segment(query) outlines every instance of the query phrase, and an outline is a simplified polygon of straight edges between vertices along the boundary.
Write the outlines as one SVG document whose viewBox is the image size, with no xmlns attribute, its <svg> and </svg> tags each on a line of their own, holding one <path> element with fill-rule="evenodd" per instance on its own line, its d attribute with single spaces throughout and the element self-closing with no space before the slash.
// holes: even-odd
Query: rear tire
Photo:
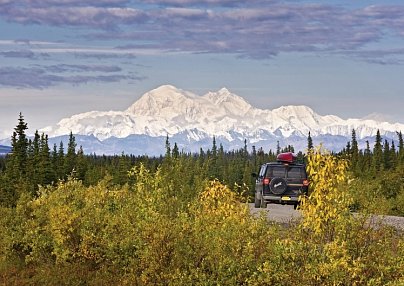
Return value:
<svg viewBox="0 0 404 286">
<path fill-rule="evenodd" d="M 267 204 L 268 204 L 262 197 L 261 199 L 261 208 L 265 208 L 266 209 L 267 208 Z"/>
<path fill-rule="evenodd" d="M 260 198 L 259 200 L 256 195 L 255 193 L 254 207 L 256 208 L 260 208 L 261 204 Z"/>
</svg>

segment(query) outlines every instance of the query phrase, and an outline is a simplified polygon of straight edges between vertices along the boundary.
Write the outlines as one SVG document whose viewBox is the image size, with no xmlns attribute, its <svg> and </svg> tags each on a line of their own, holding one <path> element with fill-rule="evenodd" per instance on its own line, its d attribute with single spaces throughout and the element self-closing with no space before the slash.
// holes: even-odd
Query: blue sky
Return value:
<svg viewBox="0 0 404 286">
<path fill-rule="evenodd" d="M 124 110 L 145 92 L 162 84 L 169 84 L 201 94 L 225 87 L 243 97 L 256 107 L 270 109 L 289 104 L 306 104 L 321 114 L 334 114 L 344 118 L 360 118 L 374 113 L 390 121 L 404 123 L 404 3 L 400 1 L 360 1 L 194 0 L 148 0 L 144 1 L 116 0 L 0 0 L 0 138 L 9 137 L 21 110 L 32 131 L 57 122 L 62 118 L 90 110 Z"/>
</svg>

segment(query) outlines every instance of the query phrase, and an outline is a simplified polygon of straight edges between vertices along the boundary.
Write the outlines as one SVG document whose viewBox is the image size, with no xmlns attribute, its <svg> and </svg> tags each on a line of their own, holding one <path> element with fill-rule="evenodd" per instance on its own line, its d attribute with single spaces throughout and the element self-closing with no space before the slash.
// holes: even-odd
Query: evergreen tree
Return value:
<svg viewBox="0 0 404 286">
<path fill-rule="evenodd" d="M 65 161 L 64 146 L 62 141 L 60 141 L 59 148 L 58 147 L 57 165 L 56 164 L 57 178 L 60 179 L 64 179 L 66 174 L 65 172 L 65 168 L 64 164 Z"/>
<path fill-rule="evenodd" d="M 168 135 L 167 133 L 165 144 L 166 151 L 165 158 L 168 159 L 171 157 L 171 149 Z"/>
<path fill-rule="evenodd" d="M 70 132 L 69 139 L 66 156 L 65 159 L 65 174 L 67 175 L 71 175 L 75 176 L 75 174 L 74 173 L 78 170 L 75 170 L 76 164 L 76 147 L 77 145 L 75 141 L 75 137 L 73 136 L 72 132 Z"/>
<path fill-rule="evenodd" d="M 343 153 L 346 155 L 344 156 L 350 156 L 351 154 L 351 143 L 352 142 L 348 141 L 345 149 Z"/>
<path fill-rule="evenodd" d="M 212 151 L 213 158 L 214 157 L 218 156 L 217 155 L 217 149 L 215 136 L 213 136 Z"/>
<path fill-rule="evenodd" d="M 391 143 L 390 154 L 391 168 L 396 168 L 397 166 L 397 154 L 394 141 L 393 139 Z"/>
<path fill-rule="evenodd" d="M 359 157 L 359 152 L 358 143 L 356 137 L 356 133 L 354 129 L 352 129 L 352 133 L 351 150 L 351 165 L 353 170 L 356 171 L 357 169 Z"/>
<path fill-rule="evenodd" d="M 252 151 L 253 165 L 254 169 L 257 168 L 257 153 L 255 145 L 252 146 Z"/>
<path fill-rule="evenodd" d="M 5 172 L 4 176 L 0 176 L 1 181 L 0 192 L 0 205 L 14 208 L 19 197 L 23 192 L 30 192 L 28 179 L 29 177 L 29 173 L 27 173 L 29 164 L 28 159 L 29 140 L 27 138 L 25 132 L 28 128 L 24 120 L 22 113 L 20 112 L 17 126 L 14 129 L 11 140 L 12 153 L 7 156 L 7 160 L 5 168 Z"/>
<path fill-rule="evenodd" d="M 372 158 L 372 153 L 371 153 L 369 141 L 367 139 L 366 144 L 366 149 L 364 151 L 363 166 L 364 170 L 369 171 L 371 166 Z"/>
<path fill-rule="evenodd" d="M 258 170 L 259 166 L 261 166 L 265 161 L 265 153 L 262 147 L 260 147 L 257 152 L 257 162 L 256 167 Z"/>
<path fill-rule="evenodd" d="M 58 144 L 54 143 L 53 148 L 51 155 L 52 166 L 54 171 L 55 171 L 55 176 L 57 176 L 58 162 L 58 156 L 57 145 Z"/>
<path fill-rule="evenodd" d="M 174 158 L 178 158 L 179 156 L 179 149 L 176 142 L 175 141 L 174 146 L 172 152 L 172 157 Z"/>
<path fill-rule="evenodd" d="M 55 181 L 55 177 L 56 177 L 54 169 L 52 166 L 51 156 L 49 147 L 48 142 L 48 135 L 42 134 L 40 140 L 40 147 L 39 172 L 40 184 L 45 185 L 49 184 Z"/>
<path fill-rule="evenodd" d="M 42 172 L 40 164 L 41 159 L 40 156 L 40 136 L 38 132 L 38 130 L 36 130 L 33 141 L 29 144 L 30 146 L 29 158 L 31 171 L 30 174 L 30 180 L 33 185 L 35 190 L 37 189 L 37 184 L 41 184 L 43 177 L 42 179 L 41 172 Z"/>
<path fill-rule="evenodd" d="M 13 134 L 11 142 L 12 146 L 12 153 L 10 156 L 11 169 L 13 174 L 12 175 L 13 178 L 16 179 L 23 177 L 25 177 L 27 168 L 27 163 L 28 141 L 25 132 L 28 128 L 24 120 L 22 113 L 19 114 L 18 124 L 15 128 Z"/>
<path fill-rule="evenodd" d="M 225 179 L 228 178 L 229 172 L 228 168 L 229 169 L 226 158 L 226 154 L 223 146 L 220 142 L 219 146 L 217 162 L 218 168 L 218 177 Z"/>
<path fill-rule="evenodd" d="M 212 179 L 219 179 L 220 175 L 219 177 L 218 158 L 218 153 L 217 149 L 215 136 L 213 136 L 212 149 L 210 153 L 209 160 L 209 178 Z"/>
<path fill-rule="evenodd" d="M 373 151 L 373 159 L 372 161 L 373 171 L 378 172 L 382 169 L 383 165 L 383 159 L 382 140 L 379 129 L 377 131 L 374 148 Z"/>
<path fill-rule="evenodd" d="M 114 181 L 116 184 L 123 185 L 128 182 L 128 172 L 130 168 L 130 163 L 129 165 L 128 157 L 122 151 L 122 153 L 118 160 L 118 164 L 116 170 L 115 180 Z"/>
<path fill-rule="evenodd" d="M 244 143 L 243 154 L 246 158 L 248 156 L 247 141 L 247 139 L 244 139 Z"/>
<path fill-rule="evenodd" d="M 280 150 L 280 153 L 290 152 L 294 153 L 294 147 L 291 145 L 289 145 L 285 147 Z"/>
<path fill-rule="evenodd" d="M 399 165 L 404 165 L 404 145 L 402 132 L 400 131 L 401 132 L 397 132 L 398 138 L 398 159 Z"/>
<path fill-rule="evenodd" d="M 309 130 L 307 141 L 307 147 L 308 151 L 313 150 L 314 146 L 313 147 L 313 142 L 312 140 L 310 131 Z"/>
<path fill-rule="evenodd" d="M 388 170 L 389 169 L 391 168 L 391 160 L 390 155 L 391 155 L 390 151 L 390 147 L 388 142 L 389 141 L 385 140 L 383 146 L 383 163 L 384 169 Z"/>
</svg>

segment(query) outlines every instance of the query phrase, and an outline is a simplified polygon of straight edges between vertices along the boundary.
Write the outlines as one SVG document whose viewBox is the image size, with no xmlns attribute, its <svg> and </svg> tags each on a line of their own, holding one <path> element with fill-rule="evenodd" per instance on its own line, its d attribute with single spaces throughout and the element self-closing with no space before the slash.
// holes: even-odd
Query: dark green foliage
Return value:
<svg viewBox="0 0 404 286">
<path fill-rule="evenodd" d="M 171 149 L 168 135 L 167 135 L 165 144 L 166 152 L 165 157 L 170 157 L 171 155 Z"/>
<path fill-rule="evenodd" d="M 310 130 L 308 135 L 307 142 L 307 150 L 312 150 L 314 146 L 313 147 L 313 142 L 312 140 Z"/>
<path fill-rule="evenodd" d="M 75 138 L 71 132 L 69 136 L 69 140 L 67 149 L 67 153 L 65 157 L 64 166 L 64 167 L 65 174 L 76 176 L 76 174 L 77 170 L 75 169 L 76 165 L 76 156 L 77 158 L 76 151 L 76 147 L 77 145 L 75 141 Z"/>
<path fill-rule="evenodd" d="M 56 173 L 55 172 L 52 164 L 51 155 L 48 143 L 48 135 L 42 134 L 41 136 L 40 143 L 39 160 L 38 164 L 39 182 L 44 185 L 46 185 L 50 184 L 55 181 L 56 177 Z"/>
<path fill-rule="evenodd" d="M 12 149 L 12 153 L 10 156 L 11 172 L 12 179 L 18 179 L 26 175 L 28 151 L 28 140 L 24 131 L 28 129 L 27 124 L 24 121 L 24 117 L 20 112 L 19 116 L 18 123 L 12 136 L 12 143 L 11 141 Z"/>
<path fill-rule="evenodd" d="M 172 153 L 173 158 L 178 158 L 179 154 L 179 149 L 177 145 L 177 143 L 175 143 L 173 148 Z"/>
<path fill-rule="evenodd" d="M 371 166 L 372 158 L 372 154 L 370 148 L 369 141 L 366 141 L 366 148 L 364 151 L 362 159 L 362 164 L 358 164 L 361 165 L 363 171 L 368 172 L 369 172 Z"/>
<path fill-rule="evenodd" d="M 373 151 L 373 157 L 372 162 L 373 170 L 375 173 L 380 171 L 383 167 L 383 156 L 382 143 L 382 139 L 379 130 L 378 130 L 376 135 L 376 139 Z"/>
<path fill-rule="evenodd" d="M 59 145 L 58 153 L 57 154 L 57 158 L 55 158 L 55 162 L 56 164 L 54 166 L 55 169 L 57 174 L 57 178 L 62 179 L 65 177 L 64 163 L 65 159 L 64 148 L 62 140 Z"/>
<path fill-rule="evenodd" d="M 36 132 L 32 140 L 27 140 L 25 133 L 27 126 L 21 114 L 12 139 L 13 153 L 6 158 L 0 158 L 0 204 L 12 207 L 23 192 L 36 197 L 39 185 L 54 185 L 60 180 L 66 180 L 69 176 L 73 176 L 87 186 L 95 185 L 106 177 L 110 177 L 111 184 L 122 186 L 132 181 L 127 174 L 132 167 L 142 164 L 150 170 L 155 171 L 160 167 L 167 171 L 175 182 L 191 194 L 195 186 L 195 182 L 201 182 L 208 179 L 216 179 L 237 191 L 248 190 L 245 194 L 252 197 L 254 190 L 254 179 L 250 174 L 256 172 L 263 163 L 275 161 L 277 152 L 295 152 L 294 147 L 290 145 L 281 147 L 277 141 L 277 150 L 267 152 L 261 147 L 251 146 L 251 153 L 245 139 L 243 147 L 237 150 L 225 151 L 222 144 L 212 137 L 212 149 L 205 150 L 201 148 L 198 154 L 185 153 L 180 151 L 176 142 L 171 144 L 167 135 L 165 143 L 167 155 L 158 157 L 137 156 L 127 155 L 123 153 L 119 156 L 98 156 L 94 154 L 84 154 L 82 147 L 78 148 L 73 134 L 70 133 L 66 154 L 62 141 L 50 150 L 47 135 Z M 347 146 L 339 155 L 349 159 L 351 163 L 350 169 L 356 179 L 374 183 L 375 194 L 379 194 L 387 200 L 396 200 L 397 203 L 387 203 L 391 206 L 385 209 L 384 213 L 401 213 L 400 209 L 404 208 L 404 196 L 401 192 L 402 180 L 388 184 L 396 186 L 396 190 L 390 189 L 381 192 L 382 184 L 387 183 L 398 177 L 404 165 L 403 160 L 404 153 L 402 133 L 397 133 L 398 139 L 397 144 L 384 141 L 382 146 L 382 139 L 378 131 L 372 152 L 371 143 L 367 141 L 365 150 L 359 150 L 355 129 L 352 131 L 352 140 L 347 142 Z M 305 162 L 305 155 L 302 151 L 297 154 L 299 162 Z M 311 133 L 308 135 L 308 147 L 312 147 Z M 363 201 L 357 205 L 363 207 Z"/>
<path fill-rule="evenodd" d="M 391 165 L 391 160 L 390 147 L 389 142 L 386 140 L 385 139 L 383 146 L 383 165 L 384 169 L 390 169 L 392 164 Z"/>
<path fill-rule="evenodd" d="M 356 133 L 354 129 L 352 131 L 351 151 L 351 165 L 352 169 L 356 172 L 358 169 L 359 161 L 358 163 L 359 157 L 359 150 L 358 143 L 356 137 Z"/>
<path fill-rule="evenodd" d="M 398 163 L 402 166 L 404 166 L 404 142 L 402 132 L 400 131 L 401 132 L 397 132 L 399 145 L 398 146 Z"/>
</svg>

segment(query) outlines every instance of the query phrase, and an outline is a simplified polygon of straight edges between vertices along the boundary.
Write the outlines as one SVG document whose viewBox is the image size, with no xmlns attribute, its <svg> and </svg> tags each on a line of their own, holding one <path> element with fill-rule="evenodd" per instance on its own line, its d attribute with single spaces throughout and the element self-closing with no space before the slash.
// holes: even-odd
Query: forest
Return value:
<svg viewBox="0 0 404 286">
<path fill-rule="evenodd" d="M 382 225 L 371 226 L 367 223 L 369 214 L 386 214 L 404 216 L 404 150 L 402 132 L 397 133 L 398 143 L 383 140 L 378 131 L 375 142 L 368 142 L 364 150 L 359 150 L 355 131 L 344 149 L 337 153 L 331 153 L 313 144 L 309 133 L 306 153 L 298 152 L 299 160 L 306 163 L 311 183 L 311 194 L 301 202 L 303 220 L 286 226 L 268 222 L 264 216 L 256 217 L 250 213 L 248 204 L 253 194 L 254 181 L 251 175 L 264 162 L 273 161 L 280 152 L 294 151 L 293 146 L 279 146 L 275 151 L 246 146 L 238 150 L 226 150 L 213 138 L 211 149 L 192 154 L 183 152 L 166 137 L 166 154 L 160 157 L 134 156 L 127 154 L 108 156 L 84 153 L 71 133 L 68 145 L 49 146 L 47 135 L 36 132 L 32 139 L 26 136 L 28 126 L 21 114 L 12 137 L 12 153 L 0 160 L 0 283 L 8 285 L 275 285 L 397 285 L 404 282 L 404 235 L 396 230 Z M 353 218 L 352 211 L 359 215 Z"/>
</svg>

